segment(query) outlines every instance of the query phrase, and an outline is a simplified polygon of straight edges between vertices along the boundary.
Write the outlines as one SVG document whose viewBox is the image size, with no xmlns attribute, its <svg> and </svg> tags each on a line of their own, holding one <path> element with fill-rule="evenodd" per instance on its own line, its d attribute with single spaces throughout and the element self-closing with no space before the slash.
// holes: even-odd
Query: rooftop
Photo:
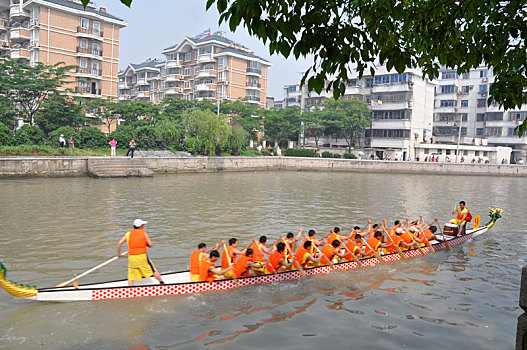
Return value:
<svg viewBox="0 0 527 350">
<path fill-rule="evenodd" d="M 124 20 L 114 16 L 106 12 L 102 12 L 98 10 L 92 6 L 87 6 L 85 9 L 81 3 L 79 3 L 70 1 L 60 0 L 43 0 L 43 1 L 51 3 L 62 6 L 68 7 L 77 10 L 95 14 L 112 19 L 124 22 Z"/>
</svg>

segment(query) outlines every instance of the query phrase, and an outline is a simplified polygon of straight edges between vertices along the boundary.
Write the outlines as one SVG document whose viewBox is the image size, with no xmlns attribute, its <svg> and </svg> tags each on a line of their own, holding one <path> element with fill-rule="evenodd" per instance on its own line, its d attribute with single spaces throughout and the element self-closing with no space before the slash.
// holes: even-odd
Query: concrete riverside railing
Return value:
<svg viewBox="0 0 527 350">
<path fill-rule="evenodd" d="M 318 158 L 283 157 L 146 157 L 141 159 L 143 164 L 149 168 L 155 173 L 173 173 L 232 171 L 270 171 L 274 170 L 297 171 L 330 171 L 376 173 L 395 173 L 449 175 L 511 176 L 527 177 L 527 166 L 521 165 L 462 164 L 446 163 L 380 161 Z M 19 176 L 86 176 L 89 172 L 89 166 L 96 165 L 100 168 L 112 158 L 108 157 L 21 157 L 19 158 L 0 158 L 0 177 Z M 122 162 L 126 157 L 115 157 L 116 161 Z"/>
<path fill-rule="evenodd" d="M 516 350 L 527 350 L 527 288 L 527 265 L 522 268 L 522 273 L 520 290 L 519 305 L 523 309 L 524 313 L 518 317 L 517 329 L 516 342 Z"/>
</svg>

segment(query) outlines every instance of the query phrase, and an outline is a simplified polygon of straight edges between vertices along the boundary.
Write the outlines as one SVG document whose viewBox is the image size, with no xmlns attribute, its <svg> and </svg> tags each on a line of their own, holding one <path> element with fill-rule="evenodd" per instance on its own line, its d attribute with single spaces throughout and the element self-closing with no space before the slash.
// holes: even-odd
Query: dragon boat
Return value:
<svg viewBox="0 0 527 350">
<path fill-rule="evenodd" d="M 120 280 L 98 283 L 59 287 L 43 288 L 38 288 L 34 286 L 22 285 L 6 280 L 6 268 L 0 261 L 0 284 L 4 290 L 16 297 L 40 301 L 79 301 L 115 299 L 138 297 L 189 294 L 215 290 L 226 290 L 251 285 L 270 283 L 276 283 L 288 280 L 298 279 L 302 277 L 301 272 L 296 270 L 280 272 L 275 274 L 239 278 L 234 280 L 230 279 L 217 280 L 212 282 L 195 282 L 190 280 L 190 271 L 170 272 L 161 274 L 165 284 L 160 284 L 152 277 L 138 282 L 133 286 L 127 286 L 127 280 Z M 501 218 L 502 210 L 489 208 L 490 221 L 480 228 L 476 223 L 472 230 L 465 230 L 463 234 L 456 236 L 443 236 L 444 241 L 432 241 L 431 246 L 436 250 L 442 250 L 476 237 L 484 233 L 494 226 L 497 220 Z M 335 270 L 346 270 L 375 265 L 381 262 L 376 257 L 358 259 L 361 264 L 355 261 L 345 262 L 339 262 L 329 265 L 311 267 L 304 270 L 306 276 L 330 273 Z M 382 259 L 386 262 L 395 261 L 403 259 L 396 251 L 395 253 L 383 255 Z M 402 252 L 406 258 L 417 257 L 422 254 L 417 248 Z M 420 249 L 425 252 L 430 252 L 430 247 L 425 246 Z"/>
</svg>

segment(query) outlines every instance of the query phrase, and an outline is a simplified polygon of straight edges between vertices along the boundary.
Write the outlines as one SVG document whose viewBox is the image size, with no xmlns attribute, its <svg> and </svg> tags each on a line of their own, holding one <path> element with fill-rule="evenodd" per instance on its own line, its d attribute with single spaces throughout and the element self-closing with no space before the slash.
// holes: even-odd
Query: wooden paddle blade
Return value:
<svg viewBox="0 0 527 350">
<path fill-rule="evenodd" d="M 429 248 L 430 252 L 433 254 L 435 254 L 435 250 L 429 242 L 426 243 L 426 244 Z"/>
<path fill-rule="evenodd" d="M 376 259 L 381 263 L 385 263 L 386 262 L 380 255 L 377 251 L 373 251 L 373 254 Z"/>
<path fill-rule="evenodd" d="M 306 277 L 306 274 L 304 270 L 298 261 L 294 261 L 296 262 L 294 263 L 300 273 L 302 278 Z"/>
</svg>

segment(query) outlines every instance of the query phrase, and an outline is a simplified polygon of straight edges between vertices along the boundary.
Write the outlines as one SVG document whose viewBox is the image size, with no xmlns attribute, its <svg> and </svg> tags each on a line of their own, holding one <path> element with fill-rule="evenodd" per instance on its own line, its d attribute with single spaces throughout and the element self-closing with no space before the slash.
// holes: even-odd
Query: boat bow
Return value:
<svg viewBox="0 0 527 350">
<path fill-rule="evenodd" d="M 502 213 L 503 209 L 497 208 L 489 208 L 489 213 L 490 221 L 484 226 L 488 229 L 492 228 L 495 224 L 498 219 L 502 217 Z"/>
<path fill-rule="evenodd" d="M 9 293 L 16 297 L 25 298 L 31 298 L 36 296 L 38 291 L 36 286 L 20 285 L 14 282 L 8 281 L 6 279 L 6 275 L 7 271 L 4 265 L 0 261 L 0 286 Z"/>
</svg>

